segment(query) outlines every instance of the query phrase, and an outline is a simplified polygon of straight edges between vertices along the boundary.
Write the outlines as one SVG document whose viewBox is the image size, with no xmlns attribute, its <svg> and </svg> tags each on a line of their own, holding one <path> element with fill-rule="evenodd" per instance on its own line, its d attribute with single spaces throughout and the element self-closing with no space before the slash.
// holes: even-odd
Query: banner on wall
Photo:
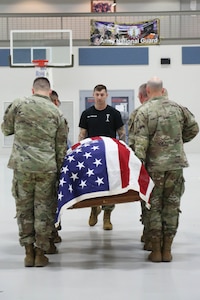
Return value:
<svg viewBox="0 0 200 300">
<path fill-rule="evenodd" d="M 154 19 L 138 23 L 125 24 L 121 24 L 113 22 L 107 22 L 101 21 L 91 20 L 90 41 L 92 46 L 117 46 L 152 45 L 158 45 L 160 42 L 160 19 Z"/>
</svg>

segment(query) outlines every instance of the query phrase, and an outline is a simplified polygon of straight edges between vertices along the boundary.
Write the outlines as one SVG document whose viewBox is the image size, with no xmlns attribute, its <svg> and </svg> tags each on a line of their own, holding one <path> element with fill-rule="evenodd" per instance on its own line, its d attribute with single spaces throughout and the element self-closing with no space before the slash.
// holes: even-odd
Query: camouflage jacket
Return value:
<svg viewBox="0 0 200 300">
<path fill-rule="evenodd" d="M 32 96 L 14 100 L 12 104 L 7 109 L 4 115 L 3 123 L 1 125 L 2 132 L 7 136 L 14 134 L 14 139 L 13 146 L 8 165 L 9 168 L 15 169 L 26 172 L 56 172 L 60 170 L 66 151 L 66 144 L 68 133 L 68 125 L 59 109 L 51 102 L 50 98 L 39 95 L 32 95 Z"/>
<path fill-rule="evenodd" d="M 149 171 L 163 171 L 179 169 L 188 166 L 187 159 L 184 150 L 184 143 L 192 140 L 199 132 L 199 127 L 192 113 L 186 108 L 181 106 L 176 103 L 169 100 L 164 97 L 155 97 L 146 102 L 138 109 L 134 119 L 133 133 L 134 137 L 134 145 L 135 153 L 143 162 L 144 160 L 146 166 Z"/>
<path fill-rule="evenodd" d="M 134 149 L 134 145 L 135 141 L 134 134 L 134 123 L 135 117 L 137 113 L 137 112 L 141 106 L 140 106 L 132 112 L 129 118 L 128 123 L 128 144 L 132 149 L 133 151 Z"/>
</svg>

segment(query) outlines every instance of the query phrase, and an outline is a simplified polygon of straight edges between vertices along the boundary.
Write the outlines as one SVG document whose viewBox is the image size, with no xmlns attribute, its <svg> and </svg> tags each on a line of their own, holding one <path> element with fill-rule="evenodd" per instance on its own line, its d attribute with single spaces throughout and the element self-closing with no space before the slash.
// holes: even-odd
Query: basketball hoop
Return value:
<svg viewBox="0 0 200 300">
<path fill-rule="evenodd" d="M 44 60 L 42 59 L 40 60 L 32 60 L 32 63 L 36 65 L 34 66 L 37 67 L 43 68 L 47 66 L 48 62 L 48 60 Z"/>
<path fill-rule="evenodd" d="M 32 60 L 32 62 L 35 66 L 36 73 L 35 71 L 36 78 L 37 77 L 47 77 L 48 79 L 49 75 L 49 74 L 47 70 L 48 60 L 44 60 L 42 59 L 40 60 Z"/>
</svg>

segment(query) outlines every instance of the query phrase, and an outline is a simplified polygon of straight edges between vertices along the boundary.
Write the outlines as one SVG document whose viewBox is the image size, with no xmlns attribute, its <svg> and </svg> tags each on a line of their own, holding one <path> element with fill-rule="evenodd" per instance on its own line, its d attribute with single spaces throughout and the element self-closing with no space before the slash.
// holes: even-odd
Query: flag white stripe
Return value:
<svg viewBox="0 0 200 300">
<path fill-rule="evenodd" d="M 105 154 L 107 167 L 108 179 L 109 184 L 109 188 L 111 191 L 114 190 L 121 188 L 121 186 L 119 186 L 119 183 L 121 183 L 121 179 L 120 166 L 119 160 L 117 156 L 116 157 L 116 153 L 118 153 L 118 146 L 116 142 L 111 139 L 106 137 L 102 137 L 103 141 L 104 139 L 105 149 Z"/>
</svg>

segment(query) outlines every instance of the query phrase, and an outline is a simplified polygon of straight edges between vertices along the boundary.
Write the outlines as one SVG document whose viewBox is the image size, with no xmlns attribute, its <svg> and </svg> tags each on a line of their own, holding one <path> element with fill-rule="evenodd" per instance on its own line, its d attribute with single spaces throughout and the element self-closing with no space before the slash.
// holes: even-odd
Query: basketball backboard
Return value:
<svg viewBox="0 0 200 300">
<path fill-rule="evenodd" d="M 10 67 L 35 67 L 34 60 L 48 60 L 48 67 L 73 67 L 72 42 L 72 30 L 61 30 L 10 30 Z"/>
</svg>

